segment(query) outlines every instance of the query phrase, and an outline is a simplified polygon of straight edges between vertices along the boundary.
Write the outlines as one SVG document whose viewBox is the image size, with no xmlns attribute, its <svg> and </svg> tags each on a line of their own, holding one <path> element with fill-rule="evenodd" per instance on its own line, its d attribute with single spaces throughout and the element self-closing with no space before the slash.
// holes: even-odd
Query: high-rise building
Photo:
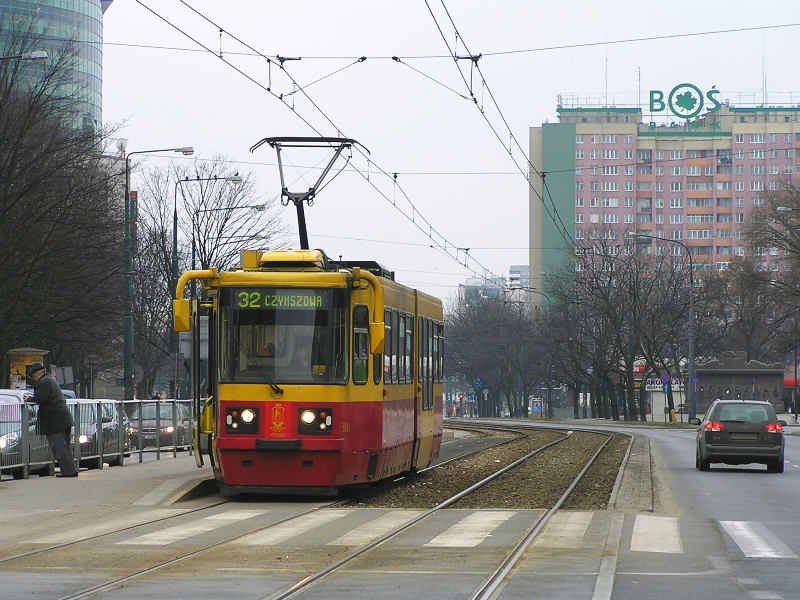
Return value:
<svg viewBox="0 0 800 600">
<path fill-rule="evenodd" d="M 64 92 L 77 91 L 83 98 L 85 105 L 80 116 L 84 127 L 99 127 L 102 121 L 102 15 L 113 0 L 0 0 L 0 52 L 5 50 L 9 30 L 19 31 L 30 26 L 34 33 L 42 37 L 44 47 L 35 49 L 46 51 L 51 57 L 62 50 L 65 41 L 74 39 L 77 58 L 71 77 L 73 89 Z"/>
<path fill-rule="evenodd" d="M 786 185 L 797 186 L 800 176 L 800 106 L 736 106 L 714 100 L 716 89 L 707 94 L 712 109 L 703 114 L 691 112 L 690 118 L 666 123 L 644 122 L 641 107 L 557 107 L 558 122 L 530 129 L 530 154 L 533 167 L 546 174 L 544 180 L 531 171 L 530 216 L 530 258 L 531 286 L 541 290 L 541 275 L 559 268 L 574 241 L 581 244 L 598 235 L 621 237 L 636 231 L 658 238 L 679 240 L 690 250 L 696 269 L 726 269 L 733 257 L 745 256 L 744 229 L 750 210 L 763 204 L 765 195 Z M 694 85 L 691 89 L 669 95 L 669 105 L 676 117 L 699 103 Z M 778 270 L 777 250 L 763 249 L 757 259 L 762 269 Z M 668 244 L 676 255 L 684 250 L 677 244 Z M 657 109 L 666 103 L 656 95 Z"/>
</svg>

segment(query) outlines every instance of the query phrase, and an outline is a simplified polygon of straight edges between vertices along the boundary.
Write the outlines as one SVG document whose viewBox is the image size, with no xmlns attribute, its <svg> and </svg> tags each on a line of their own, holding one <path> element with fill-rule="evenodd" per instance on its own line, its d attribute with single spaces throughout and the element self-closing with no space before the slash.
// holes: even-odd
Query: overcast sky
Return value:
<svg viewBox="0 0 800 600">
<path fill-rule="evenodd" d="M 350 260 L 377 260 L 397 273 L 397 280 L 445 299 L 475 271 L 506 276 L 510 265 L 528 263 L 528 186 L 523 174 L 529 127 L 556 121 L 556 95 L 635 105 L 639 97 L 646 108 L 649 90 L 668 91 L 680 83 L 692 83 L 704 91 L 714 86 L 734 105 L 763 101 L 765 86 L 768 104 L 800 104 L 800 3 L 796 0 L 729 0 L 722 2 L 617 0 L 509 1 L 309 1 L 115 0 L 104 16 L 103 82 L 103 121 L 122 125 L 120 135 L 128 140 L 128 151 L 191 145 L 202 160 L 221 153 L 256 178 L 259 197 L 270 198 L 281 191 L 274 150 L 265 145 L 251 155 L 249 148 L 263 137 L 341 135 L 359 141 L 371 154 L 354 152 L 351 164 L 323 190 L 306 213 L 310 246 Z M 286 174 L 292 191 L 303 191 L 318 178 L 321 154 L 294 151 L 286 158 L 299 168 Z M 287 206 L 280 215 L 290 227 L 292 245 L 298 245 L 295 209 Z M 470 60 L 454 61 L 449 53 L 482 55 L 475 71 Z M 166 166 L 169 155 L 147 159 L 148 165 Z M 303 59 L 285 61 L 283 73 L 275 56 Z M 445 246 L 461 263 L 431 245 Z"/>
</svg>

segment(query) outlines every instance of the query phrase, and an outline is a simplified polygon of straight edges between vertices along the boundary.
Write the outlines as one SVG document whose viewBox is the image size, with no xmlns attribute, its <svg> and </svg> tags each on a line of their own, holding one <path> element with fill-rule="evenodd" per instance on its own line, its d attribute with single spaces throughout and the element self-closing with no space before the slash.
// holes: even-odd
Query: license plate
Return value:
<svg viewBox="0 0 800 600">
<path fill-rule="evenodd" d="M 758 434 L 756 433 L 730 433 L 730 440 L 758 440 Z"/>
</svg>

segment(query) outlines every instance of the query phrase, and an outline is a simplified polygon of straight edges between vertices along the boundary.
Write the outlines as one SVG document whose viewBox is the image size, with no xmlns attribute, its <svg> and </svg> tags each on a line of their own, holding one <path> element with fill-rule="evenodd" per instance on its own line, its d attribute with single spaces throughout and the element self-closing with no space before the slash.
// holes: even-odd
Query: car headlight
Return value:
<svg viewBox="0 0 800 600">
<path fill-rule="evenodd" d="M 4 449 L 11 446 L 15 445 L 17 443 L 19 438 L 17 433 L 11 432 L 0 437 L 0 449 Z"/>
<path fill-rule="evenodd" d="M 78 439 L 79 439 L 79 443 L 84 444 L 88 442 L 89 441 L 89 437 L 87 435 L 83 434 L 81 434 Z"/>
<path fill-rule="evenodd" d="M 174 428 L 171 424 L 170 426 L 164 427 L 161 428 L 161 432 L 164 433 L 172 433 L 174 430 Z"/>
</svg>

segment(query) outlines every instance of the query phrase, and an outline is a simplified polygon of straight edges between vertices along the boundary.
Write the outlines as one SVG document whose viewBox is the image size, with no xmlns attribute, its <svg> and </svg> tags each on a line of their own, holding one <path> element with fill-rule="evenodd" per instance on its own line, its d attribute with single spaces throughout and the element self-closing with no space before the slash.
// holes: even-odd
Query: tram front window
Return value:
<svg viewBox="0 0 800 600">
<path fill-rule="evenodd" d="M 316 383 L 346 383 L 348 379 L 347 362 L 348 300 L 346 291 L 338 289 L 314 289 L 249 287 L 224 289 L 220 295 L 220 363 L 223 381 L 233 382 Z"/>
</svg>

